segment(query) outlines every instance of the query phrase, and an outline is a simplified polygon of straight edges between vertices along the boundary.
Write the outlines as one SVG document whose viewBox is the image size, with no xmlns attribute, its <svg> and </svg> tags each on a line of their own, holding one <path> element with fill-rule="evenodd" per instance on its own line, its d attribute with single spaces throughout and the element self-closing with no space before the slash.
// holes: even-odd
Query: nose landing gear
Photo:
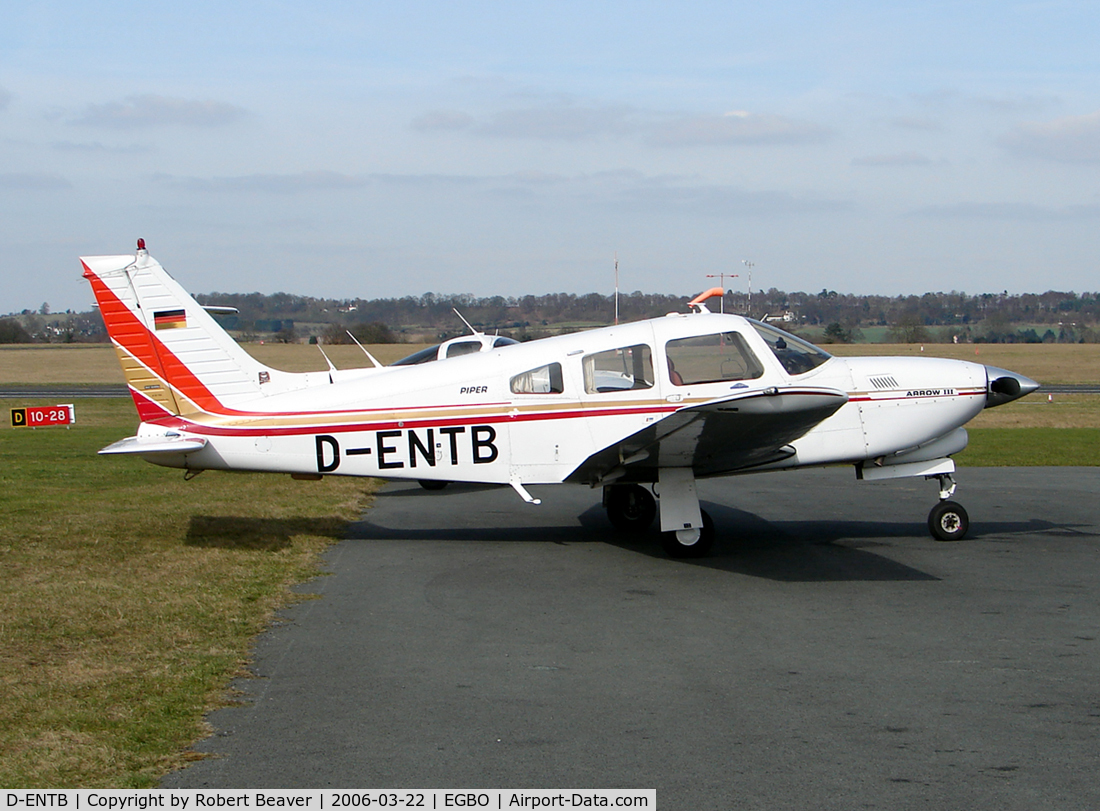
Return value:
<svg viewBox="0 0 1100 811">
<path fill-rule="evenodd" d="M 958 541 L 964 538 L 969 528 L 969 518 L 965 509 L 959 503 L 949 500 L 956 490 L 957 486 L 950 474 L 940 474 L 936 477 L 940 483 L 940 502 L 933 507 L 928 516 L 928 525 L 930 532 L 935 539 L 941 541 Z"/>
</svg>

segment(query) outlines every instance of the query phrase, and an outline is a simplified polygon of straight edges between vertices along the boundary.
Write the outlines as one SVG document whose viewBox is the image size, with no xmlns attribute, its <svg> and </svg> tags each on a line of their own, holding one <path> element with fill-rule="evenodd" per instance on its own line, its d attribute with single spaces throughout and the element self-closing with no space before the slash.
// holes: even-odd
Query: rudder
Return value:
<svg viewBox="0 0 1100 811">
<path fill-rule="evenodd" d="M 262 388 L 277 376 L 287 375 L 268 368 L 250 356 L 146 251 L 141 240 L 136 255 L 81 257 L 85 278 L 90 282 L 142 420 L 199 412 L 218 413 L 267 393 Z"/>
</svg>

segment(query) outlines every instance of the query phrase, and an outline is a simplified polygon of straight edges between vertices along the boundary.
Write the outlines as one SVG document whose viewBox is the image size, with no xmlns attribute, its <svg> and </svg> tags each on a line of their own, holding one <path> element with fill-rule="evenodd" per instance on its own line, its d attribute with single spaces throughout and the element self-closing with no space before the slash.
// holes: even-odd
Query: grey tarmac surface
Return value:
<svg viewBox="0 0 1100 811">
<path fill-rule="evenodd" d="M 665 558 L 656 533 L 635 540 L 614 534 L 599 504 L 599 492 L 579 487 L 532 487 L 542 506 L 525 505 L 510 489 L 454 485 L 432 494 L 413 484 L 389 484 L 326 561 L 332 573 L 305 586 L 321 598 L 298 605 L 256 643 L 255 678 L 237 682 L 246 700 L 209 717 L 216 734 L 195 748 L 216 755 L 164 778 L 163 787 L 553 788 L 654 787 L 663 809 L 1011 809 L 1100 808 L 1100 468 L 961 469 L 956 499 L 971 512 L 971 538 L 950 545 L 931 540 L 924 522 L 938 490 L 931 482 L 856 483 L 850 468 L 767 474 L 700 482 L 700 495 L 720 535 L 714 556 L 698 563 Z"/>
</svg>

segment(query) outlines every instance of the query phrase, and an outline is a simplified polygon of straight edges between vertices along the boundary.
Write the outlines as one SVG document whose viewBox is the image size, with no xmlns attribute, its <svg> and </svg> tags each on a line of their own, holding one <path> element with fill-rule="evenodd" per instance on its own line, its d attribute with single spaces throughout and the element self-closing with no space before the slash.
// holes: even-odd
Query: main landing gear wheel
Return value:
<svg viewBox="0 0 1100 811">
<path fill-rule="evenodd" d="M 433 491 L 442 490 L 447 486 L 449 482 L 445 480 L 418 480 L 418 484 L 425 490 Z"/>
<path fill-rule="evenodd" d="M 964 539 L 969 527 L 969 519 L 966 510 L 958 503 L 946 500 L 938 503 L 931 511 L 928 518 L 928 524 L 930 532 L 935 539 L 941 541 L 956 541 Z"/>
<path fill-rule="evenodd" d="M 611 485 L 606 488 L 605 505 L 608 518 L 614 527 L 620 531 L 640 533 L 649 528 L 658 512 L 656 502 L 650 491 L 636 483 L 627 485 Z"/>
<path fill-rule="evenodd" d="M 668 555 L 674 558 L 698 558 L 707 555 L 712 548 L 715 538 L 715 533 L 712 519 L 706 511 L 701 511 L 703 527 L 699 528 L 671 531 L 662 533 L 662 545 Z"/>
</svg>

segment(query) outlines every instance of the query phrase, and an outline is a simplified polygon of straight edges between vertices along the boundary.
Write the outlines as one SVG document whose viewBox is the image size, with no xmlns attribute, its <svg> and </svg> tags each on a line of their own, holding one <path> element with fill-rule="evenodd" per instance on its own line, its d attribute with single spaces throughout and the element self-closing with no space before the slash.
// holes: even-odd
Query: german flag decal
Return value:
<svg viewBox="0 0 1100 811">
<path fill-rule="evenodd" d="M 173 310 L 154 312 L 154 318 L 155 330 L 182 328 L 187 327 L 186 315 L 185 310 L 180 309 Z"/>
</svg>

